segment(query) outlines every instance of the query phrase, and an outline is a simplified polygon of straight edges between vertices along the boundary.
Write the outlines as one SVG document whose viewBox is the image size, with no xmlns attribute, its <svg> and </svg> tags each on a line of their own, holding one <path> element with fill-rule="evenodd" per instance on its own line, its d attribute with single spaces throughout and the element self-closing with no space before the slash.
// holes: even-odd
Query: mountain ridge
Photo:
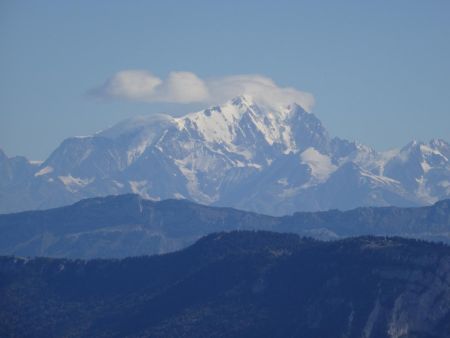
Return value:
<svg viewBox="0 0 450 338">
<path fill-rule="evenodd" d="M 239 210 L 227 207 L 215 207 L 202 205 L 186 200 L 175 200 L 155 201 L 147 200 L 136 194 L 100 197 L 78 201 L 74 205 L 47 210 L 42 210 L 0 215 L 0 255 L 13 254 L 23 256 L 40 256 L 86 258 L 111 258 L 171 252 L 188 246 L 203 236 L 214 232 L 238 230 L 264 230 L 288 233 L 328 240 L 333 240 L 362 235 L 399 236 L 450 243 L 450 200 L 444 200 L 427 207 L 408 208 L 388 207 L 377 208 L 363 207 L 347 211 L 332 210 L 324 212 L 298 212 L 287 216 L 277 217 Z"/>
<path fill-rule="evenodd" d="M 67 138 L 42 164 L 25 163 L 0 155 L 0 213 L 53 207 L 72 203 L 83 198 L 133 192 L 151 199 L 186 198 L 200 203 L 218 206 L 227 206 L 274 215 L 282 215 L 300 210 L 315 211 L 336 208 L 345 210 L 360 206 L 382 206 L 386 205 L 409 206 L 429 205 L 438 200 L 450 197 L 450 145 L 443 140 L 434 139 L 427 143 L 413 142 L 398 150 L 380 153 L 365 145 L 331 136 L 317 117 L 296 104 L 286 105 L 276 109 L 265 107 L 248 96 L 240 96 L 224 104 L 178 117 L 159 115 L 131 118 L 90 136 Z"/>
</svg>

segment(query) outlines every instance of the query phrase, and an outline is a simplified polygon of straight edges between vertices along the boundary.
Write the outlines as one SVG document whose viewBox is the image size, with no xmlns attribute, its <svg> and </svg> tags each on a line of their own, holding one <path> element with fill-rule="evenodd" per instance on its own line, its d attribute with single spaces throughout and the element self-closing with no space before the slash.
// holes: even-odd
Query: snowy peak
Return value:
<svg viewBox="0 0 450 338">
<path fill-rule="evenodd" d="M 127 142 L 129 147 L 129 163 L 131 163 L 144 152 L 146 148 L 157 143 L 168 134 L 172 135 L 178 133 L 198 139 L 210 145 L 222 145 L 232 152 L 239 148 L 254 144 L 259 146 L 264 143 L 270 147 L 279 147 L 284 153 L 295 152 L 306 149 L 318 143 L 323 144 L 318 148 L 326 148 L 325 143 L 329 142 L 327 132 L 315 116 L 307 112 L 297 104 L 293 103 L 275 110 L 262 103 L 255 101 L 250 95 L 242 95 L 231 100 L 220 106 L 216 106 L 176 118 L 163 114 L 131 118 L 121 122 L 112 127 L 97 133 L 94 136 Z"/>
<path fill-rule="evenodd" d="M 270 146 L 277 144 L 283 147 L 285 152 L 293 151 L 297 150 L 293 133 L 291 129 L 292 119 L 294 115 L 298 118 L 303 115 L 308 114 L 299 106 L 295 104 L 280 108 L 279 110 L 273 110 L 262 104 L 256 103 L 250 96 L 240 96 L 231 100 L 219 107 L 214 107 L 176 119 L 180 130 L 185 129 L 194 129 L 207 143 L 213 143 L 231 145 L 238 145 L 244 143 L 254 142 L 259 143 L 264 140 Z"/>
<path fill-rule="evenodd" d="M 413 191 L 414 195 L 421 201 L 425 203 L 432 203 L 444 196 L 450 195 L 450 148 L 448 143 L 442 140 L 435 139 L 426 143 L 424 142 L 412 141 L 404 147 L 386 163 L 385 170 L 385 174 L 401 182 L 408 190 Z"/>
<path fill-rule="evenodd" d="M 242 95 L 220 105 L 178 117 L 160 114 L 128 119 L 91 136 L 67 138 L 44 163 L 33 166 L 18 159 L 9 159 L 0 151 L 0 195 L 13 196 L 6 205 L 0 198 L 0 212 L 53 207 L 89 197 L 133 192 L 150 199 L 185 198 L 201 203 L 232 207 L 277 215 L 303 210 L 346 209 L 360 206 L 429 204 L 437 200 L 450 197 L 450 146 L 445 141 L 436 139 L 426 143 L 414 141 L 401 149 L 381 153 L 365 145 L 330 136 L 318 118 L 294 103 L 281 106 L 258 101 L 247 95 Z"/>
<path fill-rule="evenodd" d="M 143 116 L 139 116 L 128 119 L 118 123 L 111 127 L 101 131 L 95 134 L 97 136 L 113 139 L 118 139 L 118 138 L 142 132 L 147 132 L 153 130 L 161 130 L 165 128 L 174 123 L 174 119 L 170 115 L 162 114 L 153 114 L 151 115 Z"/>
<path fill-rule="evenodd" d="M 432 169 L 445 167 L 449 165 L 450 146 L 444 140 L 434 139 L 427 143 L 423 142 L 413 141 L 408 144 L 400 150 L 400 151 L 396 156 L 392 158 L 392 161 L 398 162 L 410 165 L 414 165 L 421 168 L 422 173 L 426 174 Z"/>
</svg>

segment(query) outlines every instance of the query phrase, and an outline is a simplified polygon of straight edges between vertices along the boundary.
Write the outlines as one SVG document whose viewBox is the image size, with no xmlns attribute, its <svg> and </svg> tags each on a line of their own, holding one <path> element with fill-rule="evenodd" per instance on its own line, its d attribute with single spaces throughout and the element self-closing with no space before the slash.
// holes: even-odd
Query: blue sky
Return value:
<svg viewBox="0 0 450 338">
<path fill-rule="evenodd" d="M 450 140 L 450 1 L 440 0 L 340 1 L 165 1 L 1 1 L 0 8 L 0 146 L 9 155 L 25 155 L 33 159 L 44 159 L 65 137 L 92 133 L 130 116 L 160 112 L 180 113 L 205 107 L 205 102 L 176 103 L 172 102 L 136 102 L 132 100 L 100 100 L 88 94 L 93 89 L 98 88 L 121 70 L 144 70 L 163 81 L 174 72 L 190 72 L 200 79 L 223 79 L 233 75 L 256 74 L 272 79 L 279 87 L 291 87 L 314 95 L 315 104 L 312 110 L 323 122 L 331 134 L 369 144 L 380 150 L 403 145 L 412 139 L 427 140 L 435 136 Z"/>
</svg>

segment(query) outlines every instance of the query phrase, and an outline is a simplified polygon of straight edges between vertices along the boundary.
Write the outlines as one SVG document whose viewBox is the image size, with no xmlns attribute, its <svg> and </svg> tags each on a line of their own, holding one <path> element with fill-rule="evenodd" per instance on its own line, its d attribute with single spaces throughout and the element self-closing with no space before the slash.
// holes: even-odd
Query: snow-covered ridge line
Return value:
<svg viewBox="0 0 450 338">
<path fill-rule="evenodd" d="M 398 205 L 402 206 L 427 204 L 434 200 L 450 197 L 450 145 L 443 140 L 436 139 L 426 143 L 414 141 L 402 148 L 380 153 L 367 145 L 330 137 L 318 118 L 294 103 L 277 109 L 255 102 L 250 96 L 241 96 L 222 105 L 176 117 L 162 114 L 131 118 L 88 137 L 66 139 L 42 164 L 32 165 L 27 161 L 21 161 L 0 157 L 0 161 L 6 161 L 7 170 L 1 180 L 0 193 L 17 196 L 17 202 L 8 205 L 0 203 L 0 211 L 50 207 L 66 204 L 85 197 L 133 192 L 152 199 L 187 198 L 201 203 L 233 207 L 277 215 L 303 210 L 346 209 L 361 206 Z M 26 167 L 19 170 L 19 164 Z"/>
</svg>

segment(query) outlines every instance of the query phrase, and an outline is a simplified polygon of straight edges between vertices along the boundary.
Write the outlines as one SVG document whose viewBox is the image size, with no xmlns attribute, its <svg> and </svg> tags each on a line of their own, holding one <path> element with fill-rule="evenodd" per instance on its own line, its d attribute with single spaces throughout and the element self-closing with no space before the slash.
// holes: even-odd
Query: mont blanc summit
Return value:
<svg viewBox="0 0 450 338">
<path fill-rule="evenodd" d="M 90 136 L 68 138 L 42 163 L 31 162 L 21 157 L 8 157 L 2 153 L 0 157 L 0 194 L 9 197 L 0 199 L 0 213 L 30 209 L 54 207 L 70 203 L 87 197 L 134 192 L 151 199 L 183 198 L 210 205 L 229 206 L 276 215 L 286 214 L 301 210 L 347 209 L 359 206 L 380 206 L 387 205 L 410 206 L 431 204 L 438 200 L 450 197 L 450 145 L 443 140 L 433 140 L 428 143 L 413 141 L 401 149 L 381 153 L 365 145 L 330 136 L 318 118 L 297 104 L 281 105 L 258 102 L 248 95 L 242 95 L 223 104 L 179 117 L 160 114 L 131 118 Z"/>
</svg>

